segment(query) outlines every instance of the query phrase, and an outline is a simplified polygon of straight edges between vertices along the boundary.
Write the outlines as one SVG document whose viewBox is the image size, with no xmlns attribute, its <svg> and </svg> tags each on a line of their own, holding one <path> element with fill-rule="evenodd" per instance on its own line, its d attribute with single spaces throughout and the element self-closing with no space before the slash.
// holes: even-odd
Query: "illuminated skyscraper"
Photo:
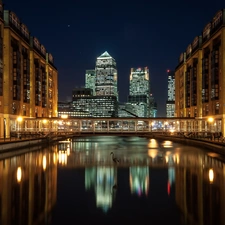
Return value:
<svg viewBox="0 0 225 225">
<path fill-rule="evenodd" d="M 149 79 L 149 69 L 146 67 L 142 68 L 131 68 L 130 79 L 129 91 L 129 95 L 134 96 L 149 95 L 150 90 Z"/>
<path fill-rule="evenodd" d="M 149 83 L 149 69 L 146 67 L 142 68 L 131 68 L 130 78 L 129 91 L 128 104 L 132 105 L 134 109 L 133 113 L 139 117 L 149 117 L 150 114 L 149 109 L 150 84 Z"/>
<path fill-rule="evenodd" d="M 95 93 L 95 89 L 96 75 L 95 70 L 86 70 L 85 77 L 85 88 L 89 88 L 93 90 L 93 96 L 97 95 Z"/>
<path fill-rule="evenodd" d="M 96 80 L 95 87 L 96 85 L 95 93 L 96 91 L 96 96 L 116 96 L 116 97 L 118 101 L 118 91 L 117 76 L 117 72 L 115 59 L 110 56 L 106 50 L 104 53 L 97 58 L 95 70 L 96 74 Z"/>
<path fill-rule="evenodd" d="M 169 117 L 174 117 L 175 115 L 175 72 L 173 71 L 167 70 L 168 78 L 168 98 L 166 104 L 166 116 Z"/>
</svg>

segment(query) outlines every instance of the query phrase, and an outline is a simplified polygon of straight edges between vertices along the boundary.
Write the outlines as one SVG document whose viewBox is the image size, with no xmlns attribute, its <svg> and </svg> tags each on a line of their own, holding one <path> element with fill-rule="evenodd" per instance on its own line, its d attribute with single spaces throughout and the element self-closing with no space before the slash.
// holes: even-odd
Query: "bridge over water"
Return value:
<svg viewBox="0 0 225 225">
<path fill-rule="evenodd" d="M 34 135 L 47 135 L 51 134 L 58 135 L 92 135 L 100 134 L 123 135 L 123 134 L 130 135 L 142 135 L 146 134 L 162 132 L 191 133 L 221 132 L 222 128 L 221 123 L 221 119 L 210 120 L 210 118 L 177 117 L 170 118 L 166 117 L 148 118 L 107 118 L 65 118 L 42 118 L 23 118 L 19 117 L 14 121 L 12 121 L 10 129 L 11 134 Z"/>
</svg>

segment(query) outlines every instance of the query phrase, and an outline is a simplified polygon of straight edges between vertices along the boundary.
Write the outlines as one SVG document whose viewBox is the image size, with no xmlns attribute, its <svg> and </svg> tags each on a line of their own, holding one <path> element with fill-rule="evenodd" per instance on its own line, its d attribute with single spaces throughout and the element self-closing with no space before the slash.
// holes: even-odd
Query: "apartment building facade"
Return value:
<svg viewBox="0 0 225 225">
<path fill-rule="evenodd" d="M 58 91 L 58 71 L 54 64 L 54 60 L 52 54 L 47 52 L 45 46 L 40 43 L 38 39 L 30 34 L 29 30 L 25 24 L 21 22 L 15 13 L 9 10 L 3 10 L 2 4 L 0 7 L 0 125 L 0 136 L 9 136 L 11 127 L 16 125 L 18 117 L 57 117 Z"/>
<path fill-rule="evenodd" d="M 221 130 L 224 134 L 225 128 L 225 54 L 225 9 L 220 9 L 215 15 L 209 23 L 204 28 L 201 35 L 196 36 L 192 42 L 187 46 L 186 51 L 181 53 L 179 59 L 179 63 L 175 71 L 175 109 L 177 117 L 193 117 L 202 118 L 206 120 L 210 118 L 212 129 L 214 131 Z"/>
</svg>

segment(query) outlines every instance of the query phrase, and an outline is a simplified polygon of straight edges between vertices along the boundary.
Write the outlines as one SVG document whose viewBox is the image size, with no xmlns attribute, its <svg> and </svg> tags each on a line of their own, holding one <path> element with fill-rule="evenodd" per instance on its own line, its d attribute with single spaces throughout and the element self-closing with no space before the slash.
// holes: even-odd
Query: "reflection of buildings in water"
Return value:
<svg viewBox="0 0 225 225">
<path fill-rule="evenodd" d="M 175 181 L 175 168 L 173 167 L 169 167 L 168 170 L 168 176 L 167 191 L 169 196 L 170 194 L 171 187 L 173 186 L 173 185 Z"/>
<path fill-rule="evenodd" d="M 174 142 L 167 140 L 162 143 L 162 147 L 167 148 L 172 148 L 173 147 L 173 143 Z"/>
<path fill-rule="evenodd" d="M 85 138 L 81 138 L 77 139 L 78 140 L 72 142 L 72 146 L 70 147 L 74 150 L 72 151 L 87 151 L 93 149 L 91 150 L 96 149 L 97 149 L 97 148 L 99 144 L 95 139 Z"/>
<path fill-rule="evenodd" d="M 50 220 L 50 213 L 56 201 L 57 172 L 57 162 L 54 163 L 54 153 L 35 152 L 31 152 L 23 155 L 13 157 L 1 160 L 0 163 L 0 218 L 1 224 L 48 224 L 43 221 Z"/>
<path fill-rule="evenodd" d="M 70 153 L 72 145 L 72 140 L 70 139 L 68 139 L 64 141 L 59 141 L 58 145 L 57 146 L 58 149 L 56 150 L 61 151 L 69 152 Z"/>
<path fill-rule="evenodd" d="M 58 156 L 57 154 L 58 158 L 57 156 L 58 159 L 58 163 L 62 165 L 67 165 L 67 162 L 68 152 L 62 151 L 58 151 Z"/>
<path fill-rule="evenodd" d="M 224 163 L 214 158 L 208 156 L 196 155 L 181 155 L 180 161 L 182 166 L 176 167 L 176 180 L 175 184 L 176 194 L 176 200 L 179 207 L 183 213 L 183 220 L 188 224 L 200 224 L 205 225 L 207 224 L 212 225 L 216 224 L 220 225 L 224 224 L 225 218 L 224 206 L 225 202 L 224 200 L 225 196 L 225 188 L 224 190 L 225 176 Z"/>
<path fill-rule="evenodd" d="M 57 147 L 58 153 L 57 155 L 58 163 L 62 165 L 67 165 L 67 159 L 70 154 L 71 148 L 71 141 L 69 140 L 65 140 L 67 141 L 63 141 L 59 142 Z"/>
<path fill-rule="evenodd" d="M 174 165 L 175 163 L 176 161 L 177 163 L 176 158 L 177 158 L 176 155 L 173 154 L 169 151 L 167 151 L 165 155 L 165 157 L 166 163 L 170 166 Z"/>
<path fill-rule="evenodd" d="M 135 193 L 139 196 L 144 195 L 148 195 L 149 185 L 149 168 L 147 167 L 130 167 L 130 179 L 129 177 L 130 183 L 131 194 Z"/>
<path fill-rule="evenodd" d="M 148 148 L 151 149 L 157 148 L 156 149 L 159 147 L 158 143 L 156 139 L 150 139 L 148 144 Z"/>
<path fill-rule="evenodd" d="M 102 208 L 104 212 L 107 212 L 110 207 L 111 209 L 114 195 L 113 194 L 113 185 L 115 185 L 117 181 L 117 172 L 115 168 L 113 167 L 94 167 L 92 168 L 85 168 L 85 186 L 86 190 L 90 190 L 93 187 L 95 191 L 96 197 L 96 203 L 97 207 Z"/>
</svg>

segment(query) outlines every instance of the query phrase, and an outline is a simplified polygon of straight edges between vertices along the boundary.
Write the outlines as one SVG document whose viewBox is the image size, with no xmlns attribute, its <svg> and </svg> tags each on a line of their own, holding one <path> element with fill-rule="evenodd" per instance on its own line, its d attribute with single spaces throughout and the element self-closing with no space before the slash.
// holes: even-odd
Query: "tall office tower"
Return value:
<svg viewBox="0 0 225 225">
<path fill-rule="evenodd" d="M 95 96 L 96 95 L 95 90 L 96 86 L 95 88 L 96 79 L 96 75 L 95 70 L 86 70 L 85 77 L 85 88 L 89 88 L 93 90 L 93 96 Z"/>
<path fill-rule="evenodd" d="M 157 117 L 157 103 L 155 101 L 153 94 L 150 94 L 149 99 L 149 108 L 150 106 L 149 113 L 150 111 L 149 117 Z"/>
<path fill-rule="evenodd" d="M 130 79 L 129 90 L 128 103 L 132 104 L 136 109 L 133 113 L 137 115 L 139 117 L 149 117 L 150 114 L 149 109 L 149 97 L 150 93 L 149 74 L 149 69 L 146 67 L 142 68 L 131 68 Z"/>
<path fill-rule="evenodd" d="M 174 117 L 175 115 L 175 72 L 173 71 L 167 70 L 168 80 L 168 98 L 166 102 L 166 116 L 169 117 Z"/>
<path fill-rule="evenodd" d="M 118 102 L 118 91 L 117 76 L 117 72 L 115 59 L 110 56 L 106 50 L 104 53 L 97 58 L 95 70 L 96 74 L 96 86 L 95 93 L 96 91 L 96 96 L 116 96 Z"/>
</svg>

